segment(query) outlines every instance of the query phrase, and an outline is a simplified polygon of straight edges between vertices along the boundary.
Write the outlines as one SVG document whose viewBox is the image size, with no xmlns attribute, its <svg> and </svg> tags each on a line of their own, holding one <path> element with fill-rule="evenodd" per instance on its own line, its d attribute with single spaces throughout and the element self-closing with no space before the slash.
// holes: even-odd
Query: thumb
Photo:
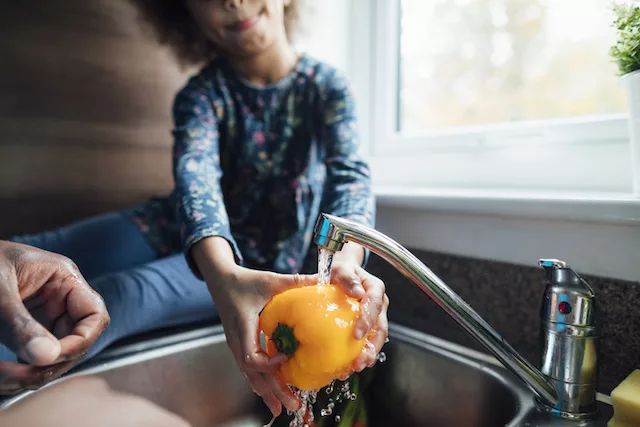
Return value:
<svg viewBox="0 0 640 427">
<path fill-rule="evenodd" d="M 269 286 L 272 294 L 277 294 L 292 288 L 316 285 L 320 277 L 316 274 L 311 275 L 309 274 L 286 274 L 272 273 L 269 282 Z"/>
<path fill-rule="evenodd" d="M 46 329 L 31 316 L 18 295 L 11 297 L 0 296 L 0 341 L 17 354 L 19 358 L 32 365 L 41 366 L 53 364 L 58 358 L 61 352 L 60 342 Z"/>
</svg>

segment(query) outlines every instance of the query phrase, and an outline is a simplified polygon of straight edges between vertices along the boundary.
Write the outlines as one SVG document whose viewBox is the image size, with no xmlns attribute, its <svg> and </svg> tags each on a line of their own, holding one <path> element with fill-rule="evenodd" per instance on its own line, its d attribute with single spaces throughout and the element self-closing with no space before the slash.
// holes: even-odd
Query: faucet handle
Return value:
<svg viewBox="0 0 640 427">
<path fill-rule="evenodd" d="M 591 417 L 597 413 L 597 403 L 596 399 L 599 345 L 600 332 L 596 314 L 595 295 L 590 285 L 564 262 L 556 259 L 541 259 L 538 264 L 546 270 L 547 280 L 541 313 L 540 335 L 541 345 L 541 372 L 555 384 L 560 402 L 550 411 L 559 410 L 561 414 L 578 413 L 585 417 Z"/>
<path fill-rule="evenodd" d="M 540 259 L 538 264 L 545 269 L 547 275 L 547 279 L 549 283 L 555 286 L 575 287 L 583 290 L 592 297 L 596 296 L 590 285 L 562 260 L 554 259 Z"/>
<path fill-rule="evenodd" d="M 547 276 L 547 284 L 544 297 L 542 311 L 542 320 L 550 322 L 576 326 L 595 326 L 595 293 L 589 284 L 563 261 L 555 259 L 540 259 L 538 265 L 544 268 Z"/>
<path fill-rule="evenodd" d="M 540 259 L 539 262 L 539 266 L 543 267 L 544 269 L 548 271 L 554 269 L 559 269 L 566 268 L 567 264 L 563 261 L 556 259 Z"/>
</svg>

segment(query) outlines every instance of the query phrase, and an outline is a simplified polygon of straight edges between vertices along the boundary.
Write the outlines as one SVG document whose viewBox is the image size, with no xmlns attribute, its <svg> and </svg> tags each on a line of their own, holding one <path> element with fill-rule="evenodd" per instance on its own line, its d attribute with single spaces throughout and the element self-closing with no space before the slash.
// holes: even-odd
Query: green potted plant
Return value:
<svg viewBox="0 0 640 427">
<path fill-rule="evenodd" d="M 615 17 L 614 24 L 617 34 L 617 39 L 609 53 L 617 65 L 627 95 L 629 114 L 629 128 L 631 140 L 631 159 L 633 163 L 634 178 L 633 187 L 635 196 L 640 198 L 640 3 L 628 1 L 624 3 L 616 3 L 613 7 Z"/>
</svg>

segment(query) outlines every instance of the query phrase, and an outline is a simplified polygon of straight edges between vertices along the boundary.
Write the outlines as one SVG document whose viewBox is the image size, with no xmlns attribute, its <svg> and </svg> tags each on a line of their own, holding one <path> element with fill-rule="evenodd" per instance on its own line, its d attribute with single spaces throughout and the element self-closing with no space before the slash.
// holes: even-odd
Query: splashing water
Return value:
<svg viewBox="0 0 640 427">
<path fill-rule="evenodd" d="M 357 397 L 356 393 L 352 393 L 350 389 L 350 385 L 349 381 L 345 381 L 339 389 L 335 399 L 330 397 L 327 404 L 325 408 L 321 409 L 320 414 L 324 417 L 332 415 L 336 405 L 336 402 L 341 403 L 346 400 L 355 400 Z M 326 390 L 327 394 L 332 394 L 334 390 L 336 384 L 335 380 L 331 384 Z M 339 418 L 341 416 L 337 415 L 335 416 Z"/>
<path fill-rule="evenodd" d="M 294 417 L 288 427 L 308 427 L 307 423 L 311 423 L 314 419 L 313 406 L 316 402 L 317 395 L 317 391 L 311 391 L 297 390 L 293 393 L 301 400 L 301 404 L 299 409 L 293 412 L 287 411 L 288 415 L 294 415 Z"/>
<path fill-rule="evenodd" d="M 301 405 L 299 409 L 295 411 L 286 411 L 289 416 L 293 415 L 293 419 L 289 422 L 289 427 L 308 427 L 314 420 L 313 406 L 317 403 L 318 391 L 292 390 L 296 396 L 300 399 Z M 329 397 L 327 405 L 320 410 L 320 416 L 325 417 L 332 416 L 336 407 L 336 402 L 340 403 L 345 400 L 355 400 L 357 397 L 355 393 L 351 393 L 349 382 L 345 381 L 340 387 L 334 401 L 334 399 Z M 336 386 L 336 379 L 324 390 L 328 395 L 332 394 Z M 263 427 L 271 427 L 275 420 L 275 417 L 271 422 Z M 338 423 L 341 418 L 340 415 L 335 414 L 335 419 Z"/>
<path fill-rule="evenodd" d="M 325 391 L 329 396 L 332 392 L 333 393 L 336 381 L 334 379 L 329 386 L 325 389 Z"/>
<path fill-rule="evenodd" d="M 318 246 L 318 266 L 319 282 L 322 284 L 329 284 L 331 277 L 331 268 L 334 254 L 335 253 L 327 249 Z"/>
</svg>

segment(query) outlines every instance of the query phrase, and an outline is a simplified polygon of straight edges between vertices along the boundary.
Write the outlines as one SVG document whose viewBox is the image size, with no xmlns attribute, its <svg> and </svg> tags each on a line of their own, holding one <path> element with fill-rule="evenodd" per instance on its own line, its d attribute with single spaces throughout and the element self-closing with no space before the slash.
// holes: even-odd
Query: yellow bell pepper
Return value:
<svg viewBox="0 0 640 427">
<path fill-rule="evenodd" d="M 357 341 L 353 336 L 355 324 L 360 315 L 360 302 L 348 296 L 339 286 L 327 284 L 318 285 L 291 289 L 275 296 L 266 306 L 260 316 L 260 328 L 267 338 L 266 351 L 271 357 L 279 352 L 286 354 L 290 358 L 280 367 L 279 374 L 284 382 L 301 390 L 318 390 L 330 384 L 332 380 L 351 372 L 352 364 L 363 350 L 366 338 Z"/>
</svg>

